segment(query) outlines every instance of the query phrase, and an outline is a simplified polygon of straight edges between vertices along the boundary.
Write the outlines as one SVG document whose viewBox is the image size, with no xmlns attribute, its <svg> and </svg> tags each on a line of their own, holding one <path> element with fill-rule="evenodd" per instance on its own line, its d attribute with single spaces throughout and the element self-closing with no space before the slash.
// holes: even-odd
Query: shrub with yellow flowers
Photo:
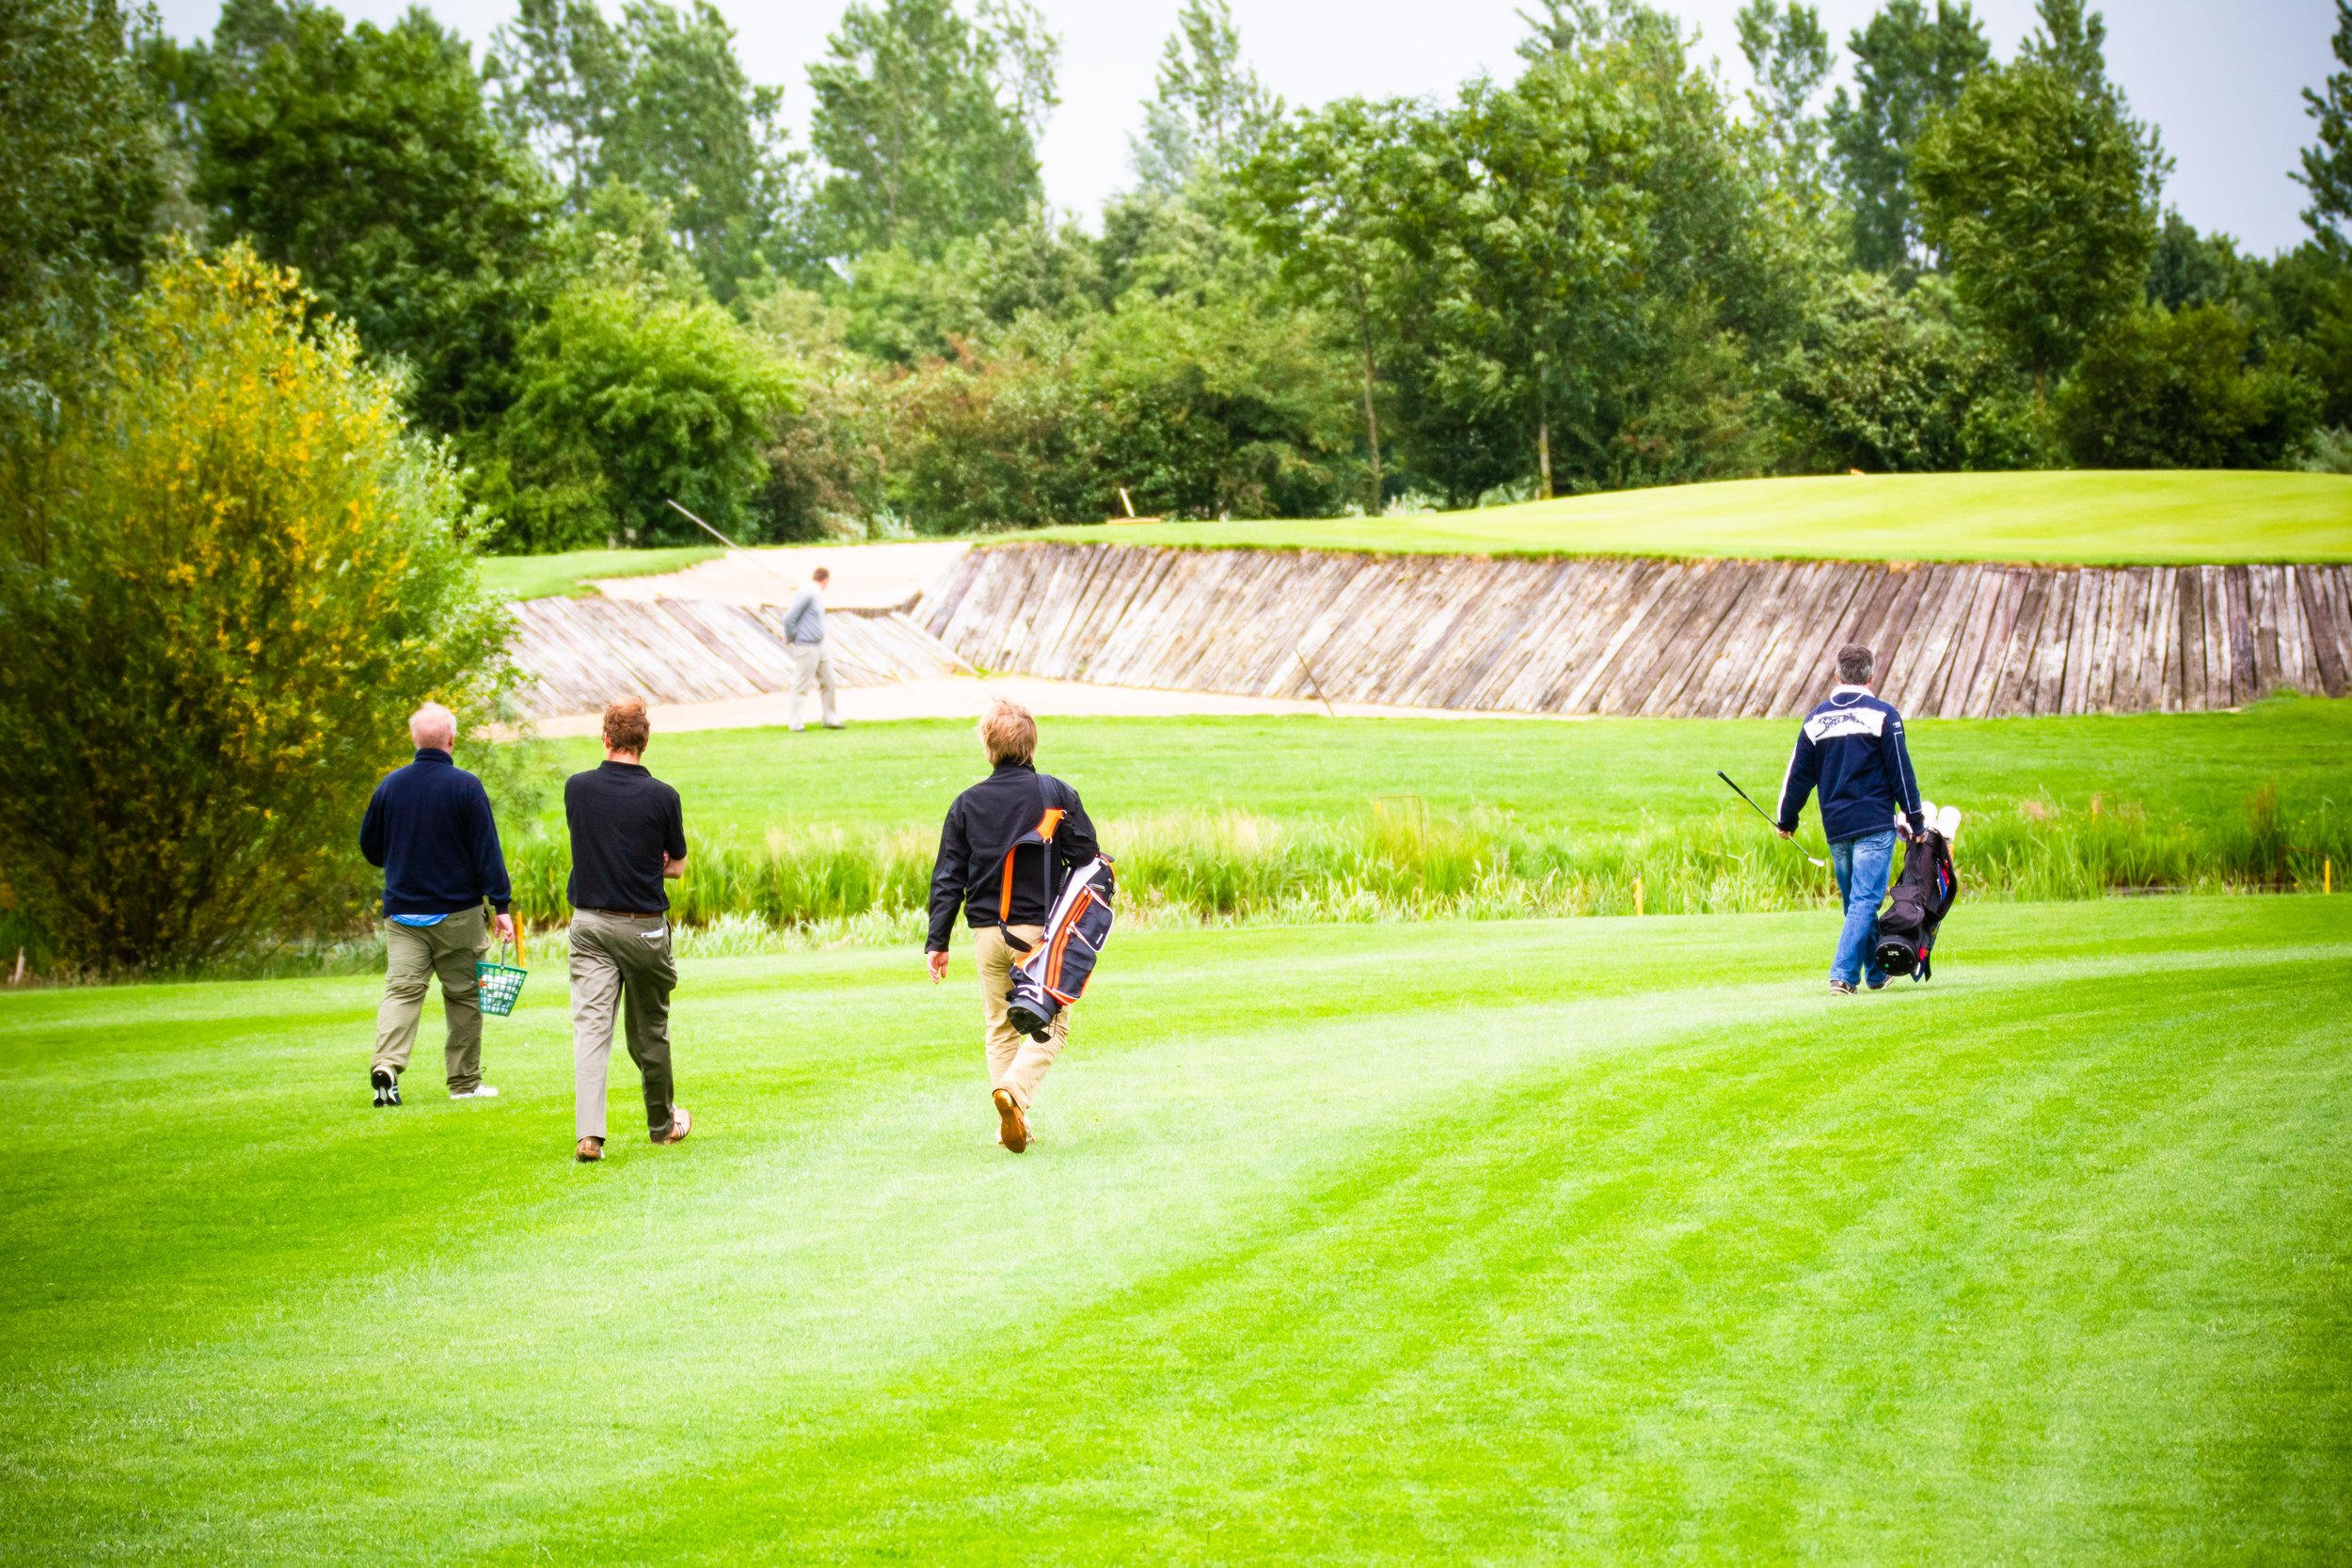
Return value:
<svg viewBox="0 0 2352 1568">
<path fill-rule="evenodd" d="M 405 427 L 394 380 L 366 363 L 348 327 L 312 315 L 296 278 L 239 245 L 213 258 L 177 247 L 115 325 L 91 393 L 67 411 L 56 440 L 0 461 L 0 910 L 61 965 L 97 974 L 183 966 L 310 934 L 346 929 L 362 917 L 369 881 L 355 832 L 374 780 L 406 756 L 405 714 L 430 697 L 479 721 L 507 680 L 504 610 L 478 585 L 469 517 L 446 456 Z"/>
</svg>

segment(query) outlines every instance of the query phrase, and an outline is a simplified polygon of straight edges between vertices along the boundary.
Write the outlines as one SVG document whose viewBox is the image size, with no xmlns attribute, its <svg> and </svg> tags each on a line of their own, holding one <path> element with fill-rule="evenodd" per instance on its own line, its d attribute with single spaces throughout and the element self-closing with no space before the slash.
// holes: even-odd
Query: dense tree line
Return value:
<svg viewBox="0 0 2352 1568">
<path fill-rule="evenodd" d="M 784 91 L 746 79 L 725 21 L 707 2 L 527 0 L 479 57 L 421 8 L 385 28 L 299 0 L 228 0 L 212 39 L 180 44 L 107 0 L 24 0 L 0 21 L 0 107 L 15 151 L 0 178 L 0 415 L 26 446 L 78 395 L 105 328 L 172 231 L 288 267 L 397 382 L 418 425 L 445 443 L 493 548 L 681 539 L 673 498 L 732 532 L 760 539 L 960 531 L 1109 515 L 1330 515 L 1755 474 L 2053 467 L 2343 467 L 2352 437 L 2352 0 L 2339 0 L 2338 69 L 2310 99 L 2308 242 L 2262 259 L 2164 209 L 2164 150 L 2106 73 L 2104 22 L 2078 0 L 2042 0 L 2039 29 L 2004 61 L 1965 3 L 1893 0 L 1846 40 L 1851 84 L 1826 93 L 1837 52 L 1812 6 L 1749 0 L 1737 32 L 1756 86 L 1736 98 L 1669 12 L 1628 0 L 1549 0 L 1534 15 L 1516 71 L 1433 99 L 1283 106 L 1252 73 L 1224 0 L 1188 0 L 1140 110 L 1133 184 L 1086 225 L 1046 208 L 1035 148 L 1056 101 L 1058 44 L 1025 0 L 852 0 L 808 80 L 808 144 L 786 135 Z"/>
</svg>

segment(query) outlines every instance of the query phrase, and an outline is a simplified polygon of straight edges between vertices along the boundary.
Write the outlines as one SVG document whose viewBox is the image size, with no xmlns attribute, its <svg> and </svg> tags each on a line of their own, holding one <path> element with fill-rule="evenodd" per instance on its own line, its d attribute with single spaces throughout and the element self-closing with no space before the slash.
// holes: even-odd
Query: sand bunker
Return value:
<svg viewBox="0 0 2352 1568">
<path fill-rule="evenodd" d="M 971 546 L 963 541 L 930 541 L 837 546 L 791 546 L 732 551 L 676 573 L 594 580 L 605 596 L 619 599 L 699 599 L 751 606 L 787 604 L 820 564 L 830 570 L 827 603 L 841 610 L 901 608 L 947 574 Z"/>
</svg>

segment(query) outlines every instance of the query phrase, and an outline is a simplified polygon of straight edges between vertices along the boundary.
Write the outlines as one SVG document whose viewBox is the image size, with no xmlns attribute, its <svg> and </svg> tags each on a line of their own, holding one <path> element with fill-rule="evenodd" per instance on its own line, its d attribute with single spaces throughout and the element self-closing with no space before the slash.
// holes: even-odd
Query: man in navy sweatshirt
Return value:
<svg viewBox="0 0 2352 1568">
<path fill-rule="evenodd" d="M 1916 839 L 1924 831 L 1919 789 L 1907 752 L 1900 713 L 1873 693 L 1874 656 L 1867 646 L 1849 644 L 1839 648 L 1836 660 L 1839 684 L 1805 719 L 1785 776 L 1776 820 L 1782 837 L 1791 837 L 1808 795 L 1819 789 L 1820 812 L 1846 914 L 1830 973 L 1833 996 L 1851 996 L 1864 979 L 1872 990 L 1883 988 L 1888 976 L 1873 961 L 1878 918 L 1889 879 L 1896 838 Z"/>
<path fill-rule="evenodd" d="M 482 908 L 486 900 L 495 910 L 495 927 L 501 938 L 512 940 L 511 892 L 489 800 L 479 779 L 453 765 L 455 717 L 443 705 L 428 702 L 409 721 L 416 757 L 379 783 L 364 816 L 358 843 L 368 863 L 384 870 L 388 976 L 378 1017 L 371 1080 L 376 1107 L 400 1105 L 398 1081 L 409 1059 L 428 983 L 439 977 L 447 1025 L 444 1067 L 453 1100 L 495 1098 L 499 1090 L 482 1082 L 480 1067 L 481 1019 L 475 964 L 489 943 Z"/>
</svg>

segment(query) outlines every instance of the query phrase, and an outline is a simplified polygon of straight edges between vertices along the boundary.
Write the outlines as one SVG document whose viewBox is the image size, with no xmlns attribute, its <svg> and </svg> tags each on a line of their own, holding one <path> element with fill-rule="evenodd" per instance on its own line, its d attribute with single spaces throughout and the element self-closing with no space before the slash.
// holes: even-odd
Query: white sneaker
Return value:
<svg viewBox="0 0 2352 1568">
<path fill-rule="evenodd" d="M 469 1091 L 451 1091 L 450 1098 L 453 1100 L 483 1099 L 498 1098 L 500 1091 L 496 1086 L 485 1083 Z"/>
</svg>

